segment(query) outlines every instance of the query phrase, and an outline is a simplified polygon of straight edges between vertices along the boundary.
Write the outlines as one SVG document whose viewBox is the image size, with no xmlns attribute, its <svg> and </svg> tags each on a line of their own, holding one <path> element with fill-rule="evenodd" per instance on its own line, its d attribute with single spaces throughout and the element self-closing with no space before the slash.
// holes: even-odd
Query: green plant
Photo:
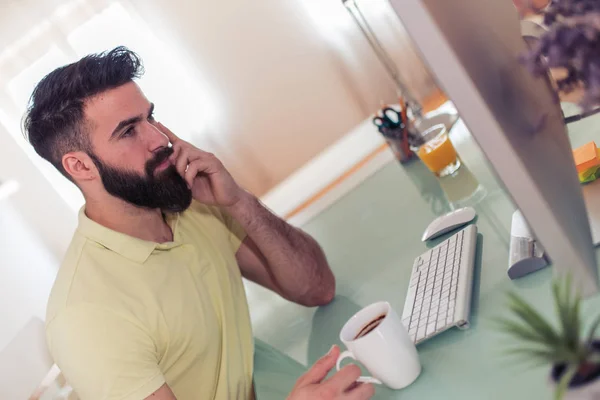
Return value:
<svg viewBox="0 0 600 400">
<path fill-rule="evenodd" d="M 581 298 L 579 294 L 572 291 L 571 279 L 567 277 L 561 285 L 557 280 L 552 285 L 553 295 L 556 313 L 559 321 L 557 329 L 516 293 L 509 294 L 509 308 L 517 318 L 513 319 L 504 318 L 497 320 L 500 330 L 520 340 L 525 346 L 511 348 L 508 353 L 525 357 L 537 363 L 566 366 L 556 386 L 555 399 L 562 399 L 573 378 L 578 375 L 585 379 L 598 371 L 600 367 L 600 354 L 594 350 L 593 343 L 596 331 L 600 323 L 600 318 L 596 319 L 584 337 L 582 322 L 580 314 Z"/>
</svg>

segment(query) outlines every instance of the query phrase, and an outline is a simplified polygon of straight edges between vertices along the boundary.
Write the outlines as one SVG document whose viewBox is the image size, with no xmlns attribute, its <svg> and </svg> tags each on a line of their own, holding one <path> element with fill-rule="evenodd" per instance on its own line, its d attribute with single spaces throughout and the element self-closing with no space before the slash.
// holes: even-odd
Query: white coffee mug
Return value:
<svg viewBox="0 0 600 400">
<path fill-rule="evenodd" d="M 339 372 L 342 359 L 351 358 L 360 362 L 374 377 L 360 377 L 358 381 L 368 383 L 384 384 L 392 389 L 401 389 L 413 383 L 421 372 L 421 366 L 416 348 L 407 331 L 396 313 L 387 302 L 378 302 L 363 308 L 347 321 L 340 333 L 340 339 L 348 349 L 339 356 L 336 367 Z M 357 338 L 359 334 L 372 322 L 382 316 L 383 317 L 378 325 L 367 333 Z"/>
</svg>

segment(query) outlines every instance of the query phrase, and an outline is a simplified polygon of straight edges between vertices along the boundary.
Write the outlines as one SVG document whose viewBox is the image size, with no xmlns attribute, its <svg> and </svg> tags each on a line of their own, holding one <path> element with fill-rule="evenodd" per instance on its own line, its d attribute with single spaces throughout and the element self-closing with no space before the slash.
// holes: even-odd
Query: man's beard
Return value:
<svg viewBox="0 0 600 400">
<path fill-rule="evenodd" d="M 103 185 L 108 193 L 136 206 L 153 209 L 159 209 L 170 212 L 180 212 L 185 210 L 190 206 L 192 199 L 192 193 L 186 182 L 172 164 L 155 175 L 155 168 L 170 157 L 174 150 L 168 146 L 157 152 L 154 158 L 148 161 L 145 166 L 145 176 L 129 171 L 116 168 L 109 165 L 102 161 L 93 153 L 89 154 L 99 171 Z"/>
</svg>

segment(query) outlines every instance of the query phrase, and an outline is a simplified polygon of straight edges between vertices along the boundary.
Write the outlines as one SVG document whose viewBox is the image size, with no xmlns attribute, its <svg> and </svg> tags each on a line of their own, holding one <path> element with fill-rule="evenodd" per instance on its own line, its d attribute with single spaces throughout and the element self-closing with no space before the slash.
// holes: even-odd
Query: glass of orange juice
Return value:
<svg viewBox="0 0 600 400">
<path fill-rule="evenodd" d="M 431 171 L 438 177 L 444 177 L 455 173 L 461 167 L 461 162 L 453 145 L 449 138 L 446 127 L 442 123 L 429 128 L 421 134 L 422 144 L 413 147 L 412 149 L 426 166 Z"/>
</svg>

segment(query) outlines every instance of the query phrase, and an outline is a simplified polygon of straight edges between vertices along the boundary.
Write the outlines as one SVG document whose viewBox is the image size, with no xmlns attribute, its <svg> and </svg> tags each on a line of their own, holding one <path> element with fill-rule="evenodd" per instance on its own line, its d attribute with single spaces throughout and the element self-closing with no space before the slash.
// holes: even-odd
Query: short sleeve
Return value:
<svg viewBox="0 0 600 400">
<path fill-rule="evenodd" d="M 158 356 L 154 342 L 144 329 L 135 322 L 110 310 L 91 305 L 77 305 L 64 310 L 48 323 L 47 330 L 48 345 L 55 362 L 63 373 L 67 381 L 82 400 L 142 400 L 149 396 L 164 384 L 165 380 L 158 366 Z"/>
</svg>

